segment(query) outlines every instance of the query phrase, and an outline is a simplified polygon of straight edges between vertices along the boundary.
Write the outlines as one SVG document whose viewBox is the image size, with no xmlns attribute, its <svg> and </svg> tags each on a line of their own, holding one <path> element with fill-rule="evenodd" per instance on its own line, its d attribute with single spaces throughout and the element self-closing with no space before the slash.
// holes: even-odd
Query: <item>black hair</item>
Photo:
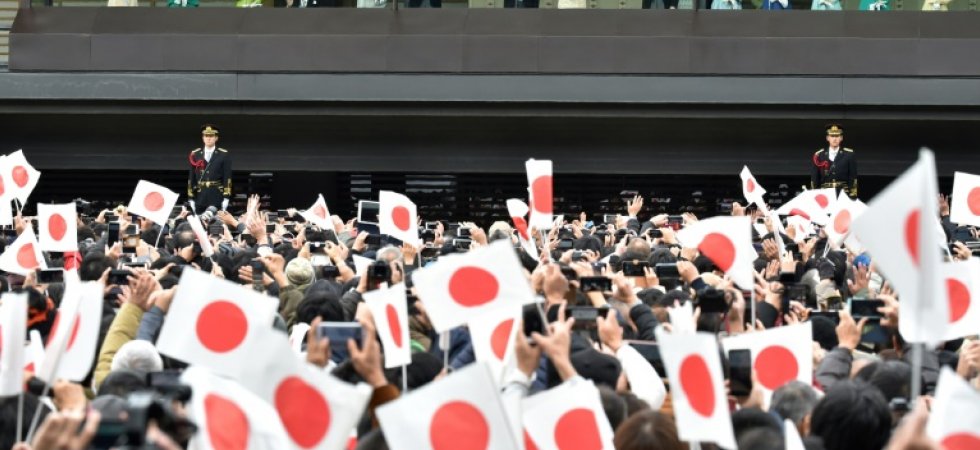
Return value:
<svg viewBox="0 0 980 450">
<path fill-rule="evenodd" d="M 145 389 L 147 387 L 144 374 L 134 370 L 128 369 L 119 369 L 110 372 L 103 380 L 98 390 L 98 395 L 116 395 L 125 399 L 130 393 Z"/>
<path fill-rule="evenodd" d="M 874 450 L 883 448 L 889 440 L 892 421 L 892 417 L 886 399 L 878 389 L 873 389 L 867 383 L 849 380 L 836 383 L 829 389 L 824 397 L 816 406 L 811 417 L 811 434 L 821 437 L 827 450 L 865 449 Z"/>
<path fill-rule="evenodd" d="M 17 433 L 16 426 L 18 411 L 18 396 L 12 396 L 0 398 L 0 423 L 6 424 L 0 428 L 0 449 L 10 449 L 13 447 L 18 434 L 24 440 L 27 436 L 31 421 L 31 414 L 38 407 L 39 401 L 37 396 L 29 392 L 23 392 L 23 405 L 24 417 L 21 430 Z M 42 406 L 39 423 L 43 423 L 45 416 L 51 411 L 46 407 Z"/>
<path fill-rule="evenodd" d="M 743 408 L 733 413 L 731 417 L 733 429 L 736 439 L 740 441 L 742 436 L 750 431 L 762 428 L 766 428 L 774 430 L 778 433 L 782 433 L 782 425 L 776 417 L 758 408 Z"/>
<path fill-rule="evenodd" d="M 760 450 L 783 450 L 784 446 L 784 440 L 781 432 L 768 427 L 753 428 L 743 432 L 737 442 L 737 448 Z"/>
<path fill-rule="evenodd" d="M 865 381 L 879 389 L 886 400 L 891 400 L 897 398 L 909 399 L 911 387 L 911 367 L 908 363 L 898 360 L 893 360 L 889 361 L 881 361 L 872 363 L 864 367 L 855 375 L 855 379 Z"/>
<path fill-rule="evenodd" d="M 617 394 L 613 388 L 605 385 L 599 385 L 598 388 L 603 409 L 608 420 L 614 431 L 627 417 L 627 405 L 624 399 Z"/>
<path fill-rule="evenodd" d="M 105 270 L 115 266 L 115 261 L 103 253 L 98 251 L 94 251 L 85 255 L 78 270 L 79 278 L 83 281 L 96 281 L 100 279 Z"/>
<path fill-rule="evenodd" d="M 325 290 L 319 290 L 307 294 L 299 304 L 296 311 L 296 322 L 311 323 L 315 317 L 320 317 L 323 321 L 334 322 L 341 322 L 346 321 L 345 314 L 339 298 L 335 293 Z"/>
</svg>

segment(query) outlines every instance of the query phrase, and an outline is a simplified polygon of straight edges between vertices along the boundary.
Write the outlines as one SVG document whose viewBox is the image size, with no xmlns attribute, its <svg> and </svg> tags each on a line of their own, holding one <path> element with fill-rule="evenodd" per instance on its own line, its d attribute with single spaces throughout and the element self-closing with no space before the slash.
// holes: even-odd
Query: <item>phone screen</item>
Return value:
<svg viewBox="0 0 980 450">
<path fill-rule="evenodd" d="M 863 318 L 868 318 L 869 321 L 878 322 L 883 316 L 877 309 L 884 306 L 884 301 L 878 300 L 867 300 L 851 299 L 851 314 L 855 321 L 859 321 Z"/>
<path fill-rule="evenodd" d="M 327 338 L 330 344 L 331 352 L 342 360 L 348 358 L 347 341 L 353 338 L 358 348 L 362 348 L 362 328 L 359 323 L 347 322 L 324 322 L 319 325 L 316 332 L 318 338 Z"/>
<path fill-rule="evenodd" d="M 380 210 L 380 203 L 373 201 L 365 201 L 363 200 L 358 203 L 358 216 L 357 223 L 376 224 L 378 223 L 378 217 Z"/>
<path fill-rule="evenodd" d="M 645 261 L 639 261 L 635 262 L 629 261 L 625 261 L 623 264 L 623 275 L 630 277 L 640 277 L 645 276 L 644 268 L 649 266 L 649 262 Z"/>
<path fill-rule="evenodd" d="M 107 230 L 107 245 L 110 247 L 119 241 L 119 236 L 120 226 L 118 222 L 109 222 Z"/>
<path fill-rule="evenodd" d="M 730 391 L 732 396 L 747 396 L 751 393 L 752 387 L 752 382 L 751 373 L 752 369 L 751 352 L 747 349 L 741 349 L 739 350 L 732 350 L 728 351 Z"/>
<path fill-rule="evenodd" d="M 594 276 L 592 277 L 582 277 L 579 279 L 580 285 L 581 292 L 607 292 L 612 291 L 612 281 L 610 278 L 602 276 Z"/>
</svg>

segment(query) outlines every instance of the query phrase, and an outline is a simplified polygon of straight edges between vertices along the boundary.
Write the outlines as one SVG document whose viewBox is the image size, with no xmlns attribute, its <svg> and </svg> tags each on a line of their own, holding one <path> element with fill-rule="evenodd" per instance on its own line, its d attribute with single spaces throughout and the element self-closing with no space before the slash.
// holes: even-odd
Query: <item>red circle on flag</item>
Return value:
<svg viewBox="0 0 980 450">
<path fill-rule="evenodd" d="M 528 226 L 526 220 L 522 217 L 511 217 L 514 224 L 514 227 L 518 232 L 523 239 L 528 240 L 528 236 L 527 232 L 528 230 Z"/>
<path fill-rule="evenodd" d="M 524 446 L 525 450 L 538 450 L 538 448 L 531 438 L 526 429 L 524 429 L 523 434 Z"/>
<path fill-rule="evenodd" d="M 16 261 L 23 269 L 33 269 L 39 266 L 39 263 L 36 256 L 33 243 L 27 243 L 19 248 L 16 255 Z"/>
<path fill-rule="evenodd" d="M 746 190 L 749 194 L 750 193 L 754 192 L 756 186 L 753 180 L 753 179 L 750 178 L 746 180 Z"/>
<path fill-rule="evenodd" d="M 698 251 L 708 258 L 723 271 L 728 271 L 734 263 L 736 251 L 734 244 L 728 237 L 720 233 L 710 233 L 706 235 L 698 246 Z"/>
<path fill-rule="evenodd" d="M 772 345 L 764 349 L 756 356 L 753 367 L 757 374 L 759 382 L 765 387 L 770 390 L 774 390 L 797 378 L 799 371 L 799 365 L 793 353 L 785 347 L 778 345 Z"/>
<path fill-rule="evenodd" d="M 494 274 L 482 268 L 473 266 L 465 266 L 456 270 L 450 278 L 448 287 L 450 296 L 457 304 L 466 307 L 473 307 L 482 305 L 496 299 L 499 289 L 499 284 Z"/>
<path fill-rule="evenodd" d="M 834 231 L 839 234 L 842 235 L 846 234 L 849 230 L 849 227 L 851 223 L 851 215 L 849 211 L 845 209 L 838 212 L 834 220 Z"/>
<path fill-rule="evenodd" d="M 301 447 L 308 448 L 316 446 L 326 435 L 330 425 L 331 413 L 328 402 L 319 391 L 298 377 L 291 376 L 284 379 L 277 387 L 274 395 L 275 407 L 286 430 L 293 441 Z"/>
<path fill-rule="evenodd" d="M 904 233 L 906 248 L 910 255 L 915 265 L 919 266 L 919 224 L 920 210 L 914 209 L 906 218 L 904 226 Z"/>
<path fill-rule="evenodd" d="M 822 194 L 816 194 L 815 199 L 816 203 L 823 209 L 824 209 L 829 205 L 829 201 L 826 195 Z"/>
<path fill-rule="evenodd" d="M 705 417 L 711 417 L 715 408 L 715 394 L 712 379 L 706 361 L 700 355 L 691 354 L 682 361 L 679 372 L 680 384 L 687 399 L 692 408 L 696 413 Z"/>
<path fill-rule="evenodd" d="M 548 175 L 544 175 L 537 178 L 532 182 L 531 187 L 533 198 L 532 205 L 535 210 L 541 213 L 546 213 L 551 214 L 553 210 L 553 187 L 552 176 Z"/>
<path fill-rule="evenodd" d="M 58 213 L 54 213 L 48 217 L 48 231 L 50 236 L 56 241 L 61 241 L 65 236 L 67 229 L 67 223 L 64 217 Z"/>
<path fill-rule="evenodd" d="M 967 286 L 959 280 L 952 278 L 946 278 L 946 284 L 949 301 L 949 314 L 950 322 L 956 322 L 963 318 L 970 306 L 970 292 Z"/>
<path fill-rule="evenodd" d="M 941 444 L 944 450 L 975 450 L 980 448 L 980 436 L 975 435 L 967 432 L 957 433 L 951 434 L 942 439 Z"/>
<path fill-rule="evenodd" d="M 491 348 L 493 353 L 499 360 L 503 360 L 505 354 L 510 340 L 511 331 L 512 331 L 514 323 L 514 319 L 512 318 L 500 322 L 494 329 L 491 335 Z"/>
<path fill-rule="evenodd" d="M 390 334 L 395 345 L 399 348 L 403 347 L 401 325 L 398 314 L 395 308 L 392 304 L 387 304 L 385 308 L 385 313 L 387 320 Z"/>
<path fill-rule="evenodd" d="M 558 420 L 554 432 L 554 439 L 559 450 L 601 450 L 603 446 L 595 415 L 590 409 L 582 408 L 577 408 L 564 413 Z"/>
<path fill-rule="evenodd" d="M 326 209 L 323 205 L 319 204 L 318 204 L 314 207 L 313 211 L 314 215 L 323 219 L 326 219 L 327 214 L 327 210 Z"/>
<path fill-rule="evenodd" d="M 401 206 L 397 206 L 392 209 L 391 216 L 392 222 L 395 226 L 397 228 L 402 231 L 408 231 L 411 227 L 410 213 L 407 207 Z"/>
<path fill-rule="evenodd" d="M 5 192 L 5 187 L 3 177 L 0 177 L 0 195 L 4 194 Z"/>
<path fill-rule="evenodd" d="M 483 450 L 489 448 L 490 438 L 490 431 L 488 422 L 481 411 L 470 403 L 463 401 L 452 401 L 442 405 L 433 415 L 429 428 L 430 443 L 434 450 Z"/>
<path fill-rule="evenodd" d="M 76 316 L 73 324 L 71 328 L 70 335 L 65 350 L 66 351 L 70 350 L 75 342 L 80 328 L 80 316 Z M 61 315 L 60 311 L 55 314 L 55 319 L 50 330 L 57 332 Z M 48 337 L 47 344 L 45 345 L 50 345 L 53 341 L 56 333 L 52 332 Z"/>
<path fill-rule="evenodd" d="M 232 350 L 239 346 L 246 336 L 248 329 L 248 321 L 243 311 L 235 304 L 226 300 L 217 300 L 207 305 L 201 310 L 196 323 L 196 331 L 199 340 L 204 347 L 213 352 L 222 353 Z"/>
<path fill-rule="evenodd" d="M 18 165 L 13 168 L 12 173 L 12 177 L 16 185 L 21 188 L 25 187 L 28 183 L 30 178 L 26 168 L 22 165 Z"/>
<path fill-rule="evenodd" d="M 162 209 L 165 201 L 163 195 L 157 191 L 153 191 L 145 195 L 143 202 L 143 206 L 148 210 L 152 212 L 156 212 Z"/>
<path fill-rule="evenodd" d="M 795 215 L 802 217 L 808 220 L 810 220 L 810 216 L 802 210 L 795 208 L 791 210 L 789 214 L 790 216 Z"/>
<path fill-rule="evenodd" d="M 967 205 L 971 213 L 975 215 L 980 215 L 980 187 L 975 187 L 971 189 L 967 196 Z M 2 193 L 1 189 L 0 193 Z"/>
<path fill-rule="evenodd" d="M 250 429 L 248 418 L 244 411 L 233 401 L 213 393 L 209 393 L 203 400 L 206 418 L 206 430 L 212 447 L 217 450 L 244 450 L 248 448 Z"/>
</svg>

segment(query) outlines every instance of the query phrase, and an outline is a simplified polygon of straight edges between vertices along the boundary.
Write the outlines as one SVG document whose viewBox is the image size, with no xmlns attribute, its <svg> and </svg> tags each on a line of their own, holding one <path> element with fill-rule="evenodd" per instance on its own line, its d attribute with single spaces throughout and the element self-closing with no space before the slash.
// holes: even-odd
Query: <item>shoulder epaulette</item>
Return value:
<svg viewBox="0 0 980 450">
<path fill-rule="evenodd" d="M 815 155 L 819 154 L 821 152 L 825 150 L 822 148 L 818 149 L 814 154 Z"/>
<path fill-rule="evenodd" d="M 848 152 L 853 152 L 853 150 L 849 148 L 843 148 L 843 151 Z"/>
<path fill-rule="evenodd" d="M 226 153 L 229 152 L 225 149 L 221 148 L 217 148 L 218 151 L 221 152 Z"/>
<path fill-rule="evenodd" d="M 193 150 L 192 153 L 196 153 L 201 151 L 201 148 L 197 148 Z"/>
</svg>

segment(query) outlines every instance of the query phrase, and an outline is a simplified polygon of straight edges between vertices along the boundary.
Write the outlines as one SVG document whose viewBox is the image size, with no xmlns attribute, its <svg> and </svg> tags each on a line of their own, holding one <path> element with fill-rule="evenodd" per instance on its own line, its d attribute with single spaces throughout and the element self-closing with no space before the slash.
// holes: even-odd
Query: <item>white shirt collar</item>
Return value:
<svg viewBox="0 0 980 450">
<path fill-rule="evenodd" d="M 217 147 L 213 147 L 209 148 L 205 147 L 204 151 L 208 153 L 209 153 L 213 152 L 216 148 Z"/>
</svg>

